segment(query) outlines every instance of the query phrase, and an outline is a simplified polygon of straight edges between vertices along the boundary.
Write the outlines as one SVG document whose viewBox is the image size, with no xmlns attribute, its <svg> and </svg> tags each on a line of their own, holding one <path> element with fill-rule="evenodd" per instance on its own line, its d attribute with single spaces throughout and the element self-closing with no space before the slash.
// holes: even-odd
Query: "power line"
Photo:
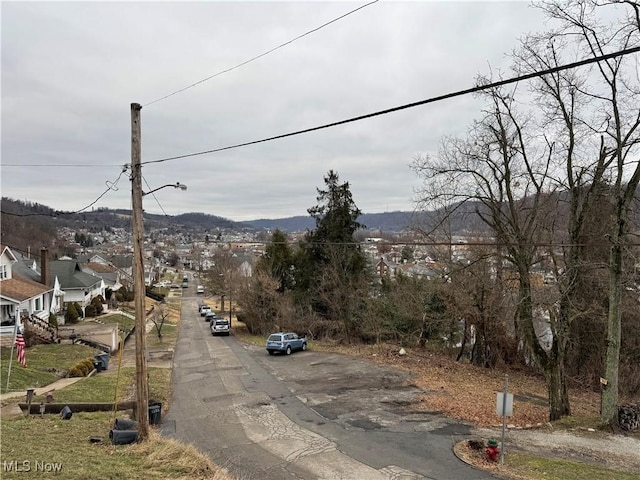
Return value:
<svg viewBox="0 0 640 480">
<path fill-rule="evenodd" d="M 54 211 L 54 213 L 36 213 L 20 214 L 8 212 L 1 210 L 2 214 L 19 217 L 40 216 L 45 216 L 56 217 L 59 215 L 67 215 L 81 213 L 95 204 L 110 191 L 118 191 L 117 184 L 124 173 L 129 169 L 129 165 L 119 165 L 122 169 L 116 180 L 112 182 L 107 180 L 105 183 L 107 185 L 107 189 L 103 192 L 91 203 L 79 210 L 69 212 L 61 211 Z"/>
<path fill-rule="evenodd" d="M 8 164 L 2 163 L 0 167 L 63 167 L 86 168 L 96 168 L 119 167 L 123 164 Z"/>
<path fill-rule="evenodd" d="M 358 121 L 407 109 L 452 98 L 482 91 L 557 72 L 574 68 L 629 54 L 640 52 L 640 47 L 635 47 L 591 58 L 548 69 L 478 86 L 471 88 L 437 96 L 426 99 L 366 114 L 335 122 L 288 133 L 261 139 L 219 148 L 166 158 L 142 162 L 141 165 L 159 163 L 219 152 L 256 144 L 285 138 Z"/>
<path fill-rule="evenodd" d="M 214 74 L 196 82 L 174 92 L 152 101 L 143 105 L 143 107 L 151 105 L 194 87 L 216 77 L 241 67 L 273 52 L 302 38 L 344 18 L 360 10 L 378 2 L 380 0 L 374 0 L 353 10 L 302 34 L 263 53 L 243 62 Z"/>
</svg>

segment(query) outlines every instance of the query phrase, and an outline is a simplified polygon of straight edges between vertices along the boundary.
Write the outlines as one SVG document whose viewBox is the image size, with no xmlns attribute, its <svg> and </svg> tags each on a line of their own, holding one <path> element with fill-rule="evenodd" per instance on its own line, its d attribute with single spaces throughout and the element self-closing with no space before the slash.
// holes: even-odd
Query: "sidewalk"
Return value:
<svg viewBox="0 0 640 480">
<path fill-rule="evenodd" d="M 62 378 L 52 383 L 45 386 L 34 389 L 34 396 L 45 395 L 47 392 L 59 390 L 75 383 L 81 380 L 86 377 L 72 377 L 68 378 Z M 0 401 L 4 401 L 8 399 L 18 398 L 23 397 L 23 400 L 26 401 L 26 390 L 24 391 L 16 391 L 0 394 Z"/>
</svg>

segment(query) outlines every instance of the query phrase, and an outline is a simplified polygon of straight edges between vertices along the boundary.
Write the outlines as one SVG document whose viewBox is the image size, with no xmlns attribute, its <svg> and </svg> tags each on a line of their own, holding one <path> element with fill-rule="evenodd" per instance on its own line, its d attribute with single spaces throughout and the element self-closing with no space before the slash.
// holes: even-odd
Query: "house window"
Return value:
<svg viewBox="0 0 640 480">
<path fill-rule="evenodd" d="M 41 298 L 36 298 L 35 301 L 35 309 L 36 311 L 40 311 L 42 308 L 41 303 Z"/>
<path fill-rule="evenodd" d="M 7 265 L 0 265 L 0 280 L 8 278 L 8 276 Z"/>
</svg>

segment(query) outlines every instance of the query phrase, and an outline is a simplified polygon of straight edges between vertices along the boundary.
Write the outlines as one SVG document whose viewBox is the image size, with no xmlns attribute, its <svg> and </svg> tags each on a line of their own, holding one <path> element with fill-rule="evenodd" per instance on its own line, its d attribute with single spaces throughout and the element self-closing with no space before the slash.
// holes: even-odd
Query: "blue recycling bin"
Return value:
<svg viewBox="0 0 640 480">
<path fill-rule="evenodd" d="M 96 361 L 100 362 L 101 366 L 100 371 L 109 369 L 108 368 L 109 360 L 109 354 L 105 353 L 103 354 L 99 354 L 95 356 Z"/>
</svg>

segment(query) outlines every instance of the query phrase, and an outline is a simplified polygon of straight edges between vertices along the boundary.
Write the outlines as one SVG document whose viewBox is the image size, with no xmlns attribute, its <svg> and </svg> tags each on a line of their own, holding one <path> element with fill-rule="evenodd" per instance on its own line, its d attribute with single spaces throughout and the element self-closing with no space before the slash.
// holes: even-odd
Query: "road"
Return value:
<svg viewBox="0 0 640 480">
<path fill-rule="evenodd" d="M 166 435 L 194 445 L 218 464 L 243 480 L 298 479 L 398 479 L 477 480 L 494 478 L 487 473 L 473 469 L 456 458 L 451 451 L 453 443 L 469 434 L 471 427 L 436 414 L 411 409 L 411 398 L 423 392 L 412 386 L 405 373 L 342 355 L 309 351 L 295 353 L 290 356 L 270 356 L 263 347 L 243 345 L 233 337 L 211 337 L 207 324 L 196 311 L 199 298 L 184 296 L 182 303 L 182 319 L 174 358 L 173 395 L 170 410 L 163 420 L 162 432 Z"/>
</svg>

